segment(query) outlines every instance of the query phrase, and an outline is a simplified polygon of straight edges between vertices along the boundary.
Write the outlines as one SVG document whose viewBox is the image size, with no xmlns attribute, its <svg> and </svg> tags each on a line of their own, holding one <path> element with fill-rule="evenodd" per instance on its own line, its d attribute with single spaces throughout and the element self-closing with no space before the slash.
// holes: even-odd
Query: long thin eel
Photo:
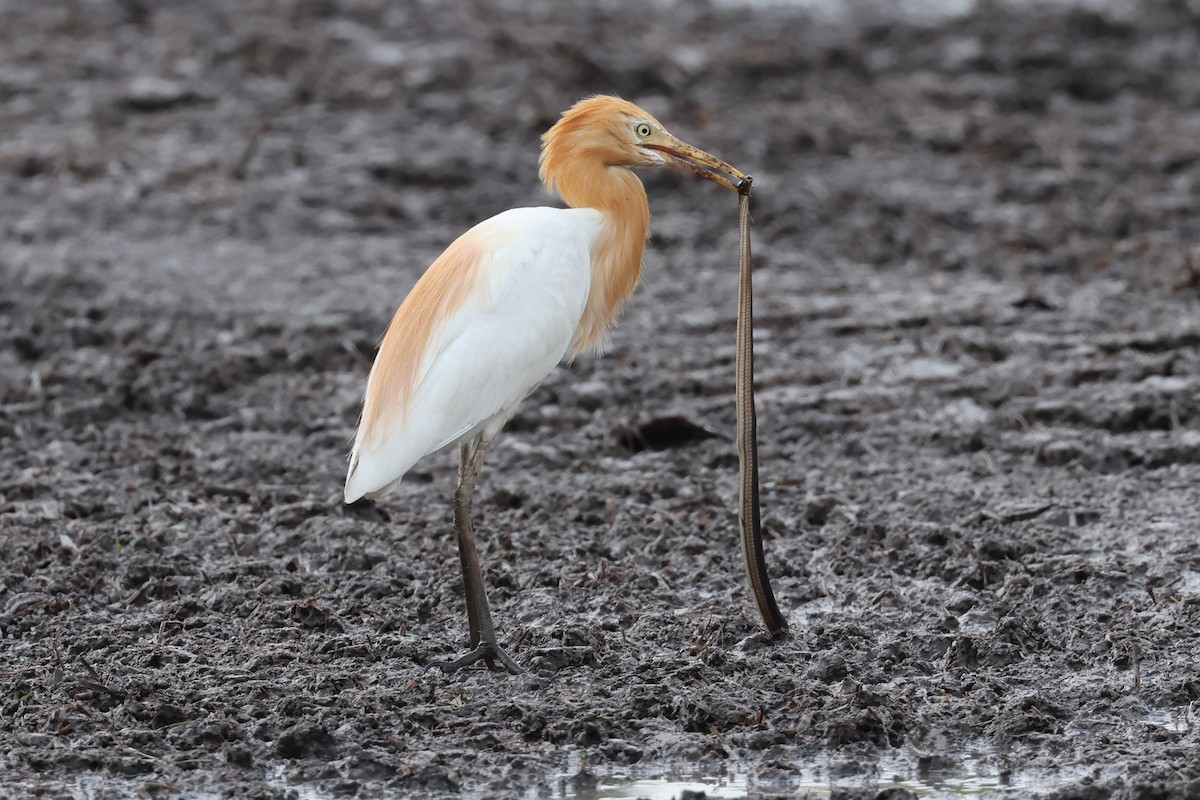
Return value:
<svg viewBox="0 0 1200 800">
<path fill-rule="evenodd" d="M 739 186 L 739 294 L 736 353 L 736 394 L 737 440 L 739 459 L 739 524 L 741 549 L 749 585 L 767 630 L 772 633 L 787 629 L 787 623 L 777 605 L 768 579 L 761 534 L 758 464 L 754 391 L 753 323 L 749 201 L 751 180 L 747 177 Z"/>
</svg>

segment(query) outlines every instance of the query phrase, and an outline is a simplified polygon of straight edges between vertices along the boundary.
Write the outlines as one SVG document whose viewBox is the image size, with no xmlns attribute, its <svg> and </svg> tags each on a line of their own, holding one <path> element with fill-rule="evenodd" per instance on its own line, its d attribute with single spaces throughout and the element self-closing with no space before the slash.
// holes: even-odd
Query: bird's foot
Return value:
<svg viewBox="0 0 1200 800">
<path fill-rule="evenodd" d="M 427 668 L 440 668 L 445 675 L 483 660 L 490 670 L 498 670 L 497 662 L 512 675 L 520 674 L 524 672 L 496 642 L 482 642 L 469 652 L 455 659 L 447 661 L 433 661 L 429 663 Z"/>
</svg>

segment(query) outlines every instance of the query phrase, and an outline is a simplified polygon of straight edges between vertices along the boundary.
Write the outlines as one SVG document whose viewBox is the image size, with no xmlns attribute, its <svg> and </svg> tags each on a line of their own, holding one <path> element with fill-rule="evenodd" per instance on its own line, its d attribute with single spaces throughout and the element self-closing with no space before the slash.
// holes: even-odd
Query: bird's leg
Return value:
<svg viewBox="0 0 1200 800">
<path fill-rule="evenodd" d="M 496 669 L 496 660 L 513 675 L 522 671 L 498 644 L 486 595 L 483 575 L 475 542 L 471 518 L 474 487 L 492 440 L 491 436 L 481 435 L 476 441 L 473 448 L 464 444 L 460 451 L 459 483 L 455 495 L 454 516 L 466 596 L 470 636 L 469 642 L 471 649 L 468 653 L 454 660 L 432 662 L 430 666 L 436 666 L 448 673 L 483 660 L 490 669 Z"/>
<path fill-rule="evenodd" d="M 472 514 L 474 479 L 471 473 L 472 453 L 471 444 L 462 444 L 460 448 L 460 462 L 457 485 L 454 497 L 454 520 L 459 548 L 469 623 L 469 646 L 473 650 L 479 645 L 481 638 L 480 606 L 474 599 L 477 595 L 484 597 L 483 605 L 486 609 L 486 594 L 482 579 L 482 571 L 473 535 Z M 481 437 L 475 440 L 477 445 L 481 443 Z"/>
</svg>

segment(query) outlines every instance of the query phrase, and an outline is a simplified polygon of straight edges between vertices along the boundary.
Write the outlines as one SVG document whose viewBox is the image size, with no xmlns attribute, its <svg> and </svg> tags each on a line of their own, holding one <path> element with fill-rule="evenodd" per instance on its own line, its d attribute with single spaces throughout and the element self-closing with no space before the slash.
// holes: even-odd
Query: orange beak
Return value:
<svg viewBox="0 0 1200 800">
<path fill-rule="evenodd" d="M 649 142 L 642 146 L 660 153 L 666 158 L 669 166 L 680 171 L 689 172 L 740 193 L 748 193 L 752 179 L 729 164 L 707 153 L 670 136 L 659 136 L 657 141 Z"/>
</svg>

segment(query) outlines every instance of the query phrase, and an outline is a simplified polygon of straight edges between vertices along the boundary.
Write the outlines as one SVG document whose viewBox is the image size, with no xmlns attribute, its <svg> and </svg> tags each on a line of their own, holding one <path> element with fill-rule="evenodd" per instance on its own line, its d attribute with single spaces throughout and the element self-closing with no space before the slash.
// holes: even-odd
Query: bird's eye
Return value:
<svg viewBox="0 0 1200 800">
<path fill-rule="evenodd" d="M 652 132 L 651 125 L 644 123 L 636 125 L 635 132 L 639 138 L 648 138 Z"/>
</svg>

